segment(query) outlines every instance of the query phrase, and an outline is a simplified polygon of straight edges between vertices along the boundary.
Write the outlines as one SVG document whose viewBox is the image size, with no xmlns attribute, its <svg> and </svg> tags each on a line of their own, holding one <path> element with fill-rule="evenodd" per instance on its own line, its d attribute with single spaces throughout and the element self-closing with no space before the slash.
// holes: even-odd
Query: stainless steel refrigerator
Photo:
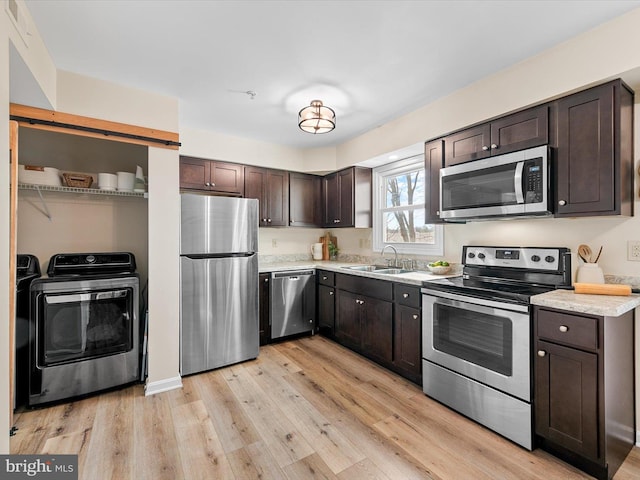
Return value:
<svg viewBox="0 0 640 480">
<path fill-rule="evenodd" d="M 258 200 L 187 194 L 181 194 L 181 241 L 180 245 L 181 265 L 180 269 L 181 281 L 181 375 L 187 375 L 228 365 L 257 357 L 259 349 L 258 274 L 257 246 L 258 242 Z"/>
</svg>

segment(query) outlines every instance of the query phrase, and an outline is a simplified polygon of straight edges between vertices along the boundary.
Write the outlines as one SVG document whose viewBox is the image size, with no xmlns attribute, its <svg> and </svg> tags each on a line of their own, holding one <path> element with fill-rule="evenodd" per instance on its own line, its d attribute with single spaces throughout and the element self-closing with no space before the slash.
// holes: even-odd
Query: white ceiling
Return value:
<svg viewBox="0 0 640 480">
<path fill-rule="evenodd" d="M 624 13 L 640 6 L 640 0 L 580 1 L 576 0 L 462 1 L 262 1 L 25 0 L 57 68 L 178 98 L 180 107 L 180 125 L 303 148 L 321 147 L 339 144 Z M 297 129 L 297 112 L 316 97 L 337 111 L 337 127 L 332 133 L 314 136 Z M 257 92 L 252 101 L 246 91 Z"/>
</svg>

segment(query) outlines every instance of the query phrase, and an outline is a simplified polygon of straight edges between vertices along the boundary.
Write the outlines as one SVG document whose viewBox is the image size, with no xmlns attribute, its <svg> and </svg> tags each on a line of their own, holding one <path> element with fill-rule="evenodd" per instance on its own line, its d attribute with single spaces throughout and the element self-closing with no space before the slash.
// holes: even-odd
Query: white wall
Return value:
<svg viewBox="0 0 640 480">
<path fill-rule="evenodd" d="M 65 71 L 58 71 L 57 82 L 57 99 L 56 110 L 63 112 L 128 124 L 172 132 L 178 132 L 178 102 L 175 98 L 127 87 Z"/>
<path fill-rule="evenodd" d="M 0 214 L 0 272 L 9 272 L 9 241 L 10 237 L 9 200 L 10 191 L 9 146 L 9 54 L 10 43 L 8 35 L 0 34 Z M 3 273 L 0 277 L 0 304 L 3 308 L 0 312 L 0 365 L 4 366 L 9 365 L 9 312 L 8 307 L 10 298 L 9 293 L 9 276 Z M 9 438 L 6 434 L 10 428 L 9 421 L 10 401 L 8 373 L 5 366 L 0 374 L 0 437 L 0 454 L 9 454 Z M 9 19 L 4 15 L 0 14 L 0 32 L 6 32 L 9 28 Z"/>
<path fill-rule="evenodd" d="M 470 124 L 566 93 L 622 74 L 640 67 L 640 49 L 629 47 L 640 44 L 640 9 L 636 9 L 597 28 L 466 87 L 343 144 L 337 147 L 337 162 L 339 167 L 355 164 L 394 150 L 430 139 Z"/>
<path fill-rule="evenodd" d="M 180 386 L 179 362 L 179 253 L 180 200 L 179 195 L 179 160 L 177 151 L 160 148 L 149 148 L 149 311 L 149 376 L 147 382 L 147 392 L 153 393 Z"/>
<path fill-rule="evenodd" d="M 184 155 L 230 162 L 303 172 L 328 172 L 336 169 L 335 147 L 315 149 L 301 149 L 250 139 L 192 128 L 182 127 L 180 131 L 181 146 L 179 154 Z"/>
</svg>

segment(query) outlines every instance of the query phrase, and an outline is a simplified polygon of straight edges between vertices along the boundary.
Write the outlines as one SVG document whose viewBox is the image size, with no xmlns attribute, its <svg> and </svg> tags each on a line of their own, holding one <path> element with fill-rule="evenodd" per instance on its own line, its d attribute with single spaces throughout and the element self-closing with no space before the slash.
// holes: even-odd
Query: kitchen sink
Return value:
<svg viewBox="0 0 640 480">
<path fill-rule="evenodd" d="M 385 266 L 373 265 L 355 265 L 353 266 L 346 266 L 341 268 L 343 268 L 352 270 L 361 271 L 374 272 L 379 273 L 380 270 L 386 270 L 389 268 Z"/>
<path fill-rule="evenodd" d="M 392 275 L 406 273 L 413 271 L 399 268 L 383 268 L 385 269 L 380 269 L 375 271 L 375 273 L 388 274 Z"/>
<path fill-rule="evenodd" d="M 375 265 L 355 265 L 353 266 L 346 266 L 341 268 L 352 270 L 369 272 L 392 275 L 411 272 L 411 270 L 402 269 L 398 268 L 393 268 L 385 266 Z"/>
</svg>

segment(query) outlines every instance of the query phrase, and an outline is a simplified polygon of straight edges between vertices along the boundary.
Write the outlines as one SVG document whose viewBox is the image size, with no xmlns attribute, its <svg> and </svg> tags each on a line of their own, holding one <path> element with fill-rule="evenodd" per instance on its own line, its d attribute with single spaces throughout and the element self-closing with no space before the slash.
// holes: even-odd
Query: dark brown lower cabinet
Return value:
<svg viewBox="0 0 640 480">
<path fill-rule="evenodd" d="M 537 361 L 538 373 L 536 377 L 537 406 L 536 432 L 545 438 L 558 443 L 585 457 L 597 459 L 598 453 L 598 402 L 597 367 L 598 359 L 596 354 L 557 345 L 538 340 L 538 350 L 547 353 Z"/>
<path fill-rule="evenodd" d="M 340 274 L 336 274 L 336 300 L 335 337 L 338 342 L 384 365 L 392 365 L 393 353 L 393 302 L 392 283 L 381 280 L 368 279 L 362 277 Z"/>
<path fill-rule="evenodd" d="M 362 322 L 362 348 L 365 354 L 382 362 L 391 362 L 393 358 L 393 303 L 366 296 L 361 296 L 359 305 Z"/>
<path fill-rule="evenodd" d="M 422 366 L 421 357 L 422 351 L 421 313 L 420 309 L 396 304 L 394 315 L 394 330 L 393 334 L 394 342 L 394 365 L 404 377 L 408 378 L 418 384 L 422 384 Z"/>
<path fill-rule="evenodd" d="M 329 335 L 339 343 L 363 355 L 383 366 L 418 384 L 422 382 L 421 343 L 421 296 L 419 287 L 343 274 L 335 274 L 335 288 L 319 284 L 319 311 L 326 299 L 325 311 L 335 308 L 333 335 Z M 323 321 L 320 313 L 320 331 L 329 331 L 329 320 Z"/>
<path fill-rule="evenodd" d="M 270 327 L 270 317 L 269 319 L 270 311 L 270 274 L 264 273 L 259 275 L 259 341 L 260 345 L 264 345 L 270 343 L 270 336 L 271 332 Z"/>
<path fill-rule="evenodd" d="M 329 337 L 333 337 L 335 328 L 335 287 L 319 284 L 318 287 L 317 301 L 318 309 L 318 329 L 320 333 Z"/>
<path fill-rule="evenodd" d="M 542 307 L 534 307 L 534 379 L 534 404 L 536 441 L 538 445 L 599 479 L 611 479 L 635 443 L 634 388 L 634 315 L 632 311 L 617 317 L 606 317 L 581 314 Z"/>
<path fill-rule="evenodd" d="M 393 337 L 394 341 L 393 365 L 395 370 L 406 378 L 420 385 L 422 384 L 422 332 L 421 309 L 421 293 L 419 287 L 398 283 L 394 283 L 394 326 Z"/>
</svg>

